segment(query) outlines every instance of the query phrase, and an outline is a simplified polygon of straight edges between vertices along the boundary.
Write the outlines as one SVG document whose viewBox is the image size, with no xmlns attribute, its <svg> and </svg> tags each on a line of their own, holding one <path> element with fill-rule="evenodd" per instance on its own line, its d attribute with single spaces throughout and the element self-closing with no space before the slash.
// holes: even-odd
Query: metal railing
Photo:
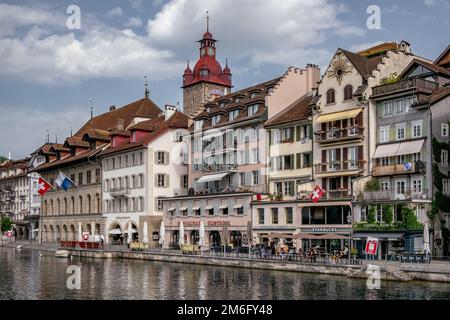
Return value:
<svg viewBox="0 0 450 320">
<path fill-rule="evenodd" d="M 351 171 L 356 170 L 360 171 L 364 170 L 364 164 L 367 162 L 364 160 L 348 160 L 346 161 L 335 161 L 319 163 L 314 165 L 316 174 L 317 173 L 327 173 L 345 171 Z"/>
<path fill-rule="evenodd" d="M 421 90 L 432 92 L 438 88 L 438 83 L 437 83 L 423 79 L 417 78 L 408 78 L 410 79 L 405 79 L 394 83 L 381 85 L 380 86 L 376 86 L 372 88 L 372 97 L 380 95 L 408 90 L 412 89 Z"/>
<path fill-rule="evenodd" d="M 353 126 L 355 127 L 350 127 L 342 129 L 338 128 L 324 131 L 319 131 L 315 132 L 316 138 L 318 142 L 330 142 L 362 138 L 363 136 L 364 127 L 359 127 Z"/>
<path fill-rule="evenodd" d="M 405 165 L 403 164 L 399 164 L 389 165 L 385 166 L 377 165 L 373 167 L 373 175 L 376 176 L 392 175 L 399 174 L 418 173 L 422 173 L 422 174 L 426 172 L 426 163 L 423 161 L 421 161 L 422 165 L 418 165 L 416 161 L 411 163 L 411 167 L 407 170 L 405 170 Z"/>
<path fill-rule="evenodd" d="M 372 191 L 367 191 L 363 193 L 363 200 L 368 201 L 374 201 L 397 200 L 417 200 L 422 199 L 424 200 L 429 199 L 428 191 L 427 189 L 417 190 L 412 190 L 399 193 L 394 189 L 386 189 L 388 190 Z"/>
<path fill-rule="evenodd" d="M 111 188 L 110 187 L 109 192 L 112 197 L 119 196 L 124 196 L 129 194 L 129 188 L 127 187 L 122 187 L 118 188 Z"/>
</svg>

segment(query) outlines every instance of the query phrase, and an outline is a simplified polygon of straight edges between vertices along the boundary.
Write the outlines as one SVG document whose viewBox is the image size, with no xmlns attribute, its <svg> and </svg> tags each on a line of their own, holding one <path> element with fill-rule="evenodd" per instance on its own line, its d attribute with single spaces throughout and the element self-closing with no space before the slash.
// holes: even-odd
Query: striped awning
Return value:
<svg viewBox="0 0 450 320">
<path fill-rule="evenodd" d="M 344 119 L 348 119 L 355 118 L 362 110 L 362 108 L 359 108 L 355 109 L 344 111 L 325 114 L 320 115 L 317 119 L 317 123 L 323 123 L 341 120 Z"/>
</svg>

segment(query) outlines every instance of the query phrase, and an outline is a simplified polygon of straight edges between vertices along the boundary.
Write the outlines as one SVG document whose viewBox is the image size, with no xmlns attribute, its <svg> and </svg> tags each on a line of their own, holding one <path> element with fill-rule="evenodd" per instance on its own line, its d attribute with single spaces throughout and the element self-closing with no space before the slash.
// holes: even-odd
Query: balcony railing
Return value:
<svg viewBox="0 0 450 320">
<path fill-rule="evenodd" d="M 342 172 L 349 171 L 360 171 L 364 170 L 364 164 L 367 162 L 363 160 L 349 160 L 345 161 L 338 161 L 326 162 L 313 165 L 315 166 L 315 171 L 317 174 L 324 173 Z"/>
<path fill-rule="evenodd" d="M 404 164 L 399 164 L 383 166 L 378 165 L 373 167 L 373 176 L 384 176 L 389 175 L 404 174 L 419 173 L 424 174 L 426 171 L 426 163 L 422 161 L 418 162 L 413 162 L 411 168 L 407 169 Z"/>
<path fill-rule="evenodd" d="M 202 195 L 217 194 L 221 193 L 238 192 L 246 192 L 263 193 L 267 192 L 267 186 L 263 184 L 258 184 L 260 185 L 246 186 L 241 186 L 231 185 L 221 186 L 218 188 L 207 188 L 209 189 L 201 188 L 196 188 L 195 191 L 195 195 Z"/>
<path fill-rule="evenodd" d="M 359 139 L 363 138 L 364 127 L 349 127 L 342 129 L 335 129 L 324 131 L 319 131 L 315 132 L 316 140 L 321 143 L 329 143 L 342 141 L 355 139 Z"/>
<path fill-rule="evenodd" d="M 129 188 L 125 187 L 120 187 L 122 188 L 111 188 L 109 191 L 109 192 L 112 197 L 116 197 L 125 196 L 129 194 Z"/>
<path fill-rule="evenodd" d="M 363 193 L 362 197 L 364 201 L 380 201 L 401 200 L 429 200 L 428 189 L 416 190 L 412 190 L 403 192 L 399 192 L 394 189 L 386 189 L 388 190 L 372 191 L 367 191 Z"/>
<path fill-rule="evenodd" d="M 233 171 L 237 170 L 237 165 L 233 164 L 232 165 L 230 164 L 225 165 L 223 164 L 213 164 L 209 165 L 203 165 L 202 167 L 202 171 L 205 172 L 220 172 Z"/>
<path fill-rule="evenodd" d="M 438 84 L 434 82 L 418 78 L 411 78 L 407 79 L 401 80 L 395 83 L 387 84 L 373 87 L 372 92 L 372 97 L 399 92 L 412 89 L 419 90 L 430 93 L 438 88 Z"/>
</svg>

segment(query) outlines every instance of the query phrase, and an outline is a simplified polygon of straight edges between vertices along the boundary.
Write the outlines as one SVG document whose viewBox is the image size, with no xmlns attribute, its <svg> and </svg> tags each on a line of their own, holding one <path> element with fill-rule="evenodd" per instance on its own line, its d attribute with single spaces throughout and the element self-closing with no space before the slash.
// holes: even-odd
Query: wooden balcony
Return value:
<svg viewBox="0 0 450 320">
<path fill-rule="evenodd" d="M 353 140 L 362 140 L 363 138 L 364 127 L 347 127 L 349 128 L 339 129 L 338 128 L 334 129 L 325 131 L 319 131 L 315 132 L 316 137 L 316 141 L 322 144 L 329 143 L 341 142 Z"/>
<path fill-rule="evenodd" d="M 425 169 L 426 167 L 425 162 L 421 161 L 420 162 L 413 162 L 411 167 L 409 170 L 405 170 L 405 165 L 403 164 L 399 164 L 384 166 L 380 166 L 378 165 L 373 167 L 373 176 L 378 176 L 401 175 L 417 173 L 423 174 L 427 171 Z"/>
<path fill-rule="evenodd" d="M 315 174 L 323 176 L 336 176 L 348 174 L 358 174 L 364 170 L 364 166 L 366 162 L 365 160 L 349 160 L 345 161 L 336 161 L 320 163 L 314 165 L 315 169 Z"/>
<path fill-rule="evenodd" d="M 421 91 L 419 92 L 431 93 L 438 88 L 438 84 L 434 82 L 422 79 L 416 78 L 412 78 L 408 79 L 404 79 L 394 83 L 377 86 L 373 87 L 372 94 L 371 98 L 374 98 L 388 94 L 398 93 L 414 89 L 416 92 Z"/>
<path fill-rule="evenodd" d="M 363 193 L 363 201 L 386 201 L 405 200 L 409 201 L 414 200 L 429 200 L 428 192 L 427 188 L 420 191 L 415 190 L 407 191 L 400 193 L 393 189 L 387 189 L 389 190 L 371 191 L 367 191 Z"/>
</svg>

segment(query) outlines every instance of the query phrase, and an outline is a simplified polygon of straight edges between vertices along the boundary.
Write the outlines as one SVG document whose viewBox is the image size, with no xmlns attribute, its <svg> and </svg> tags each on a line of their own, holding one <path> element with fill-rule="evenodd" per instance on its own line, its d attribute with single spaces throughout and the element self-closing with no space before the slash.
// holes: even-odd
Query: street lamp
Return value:
<svg viewBox="0 0 450 320">
<path fill-rule="evenodd" d="M 351 212 L 349 212 L 349 215 L 347 217 L 347 221 L 349 225 L 349 247 L 348 256 L 349 264 L 351 264 L 351 260 L 352 244 L 352 219 Z"/>
</svg>

